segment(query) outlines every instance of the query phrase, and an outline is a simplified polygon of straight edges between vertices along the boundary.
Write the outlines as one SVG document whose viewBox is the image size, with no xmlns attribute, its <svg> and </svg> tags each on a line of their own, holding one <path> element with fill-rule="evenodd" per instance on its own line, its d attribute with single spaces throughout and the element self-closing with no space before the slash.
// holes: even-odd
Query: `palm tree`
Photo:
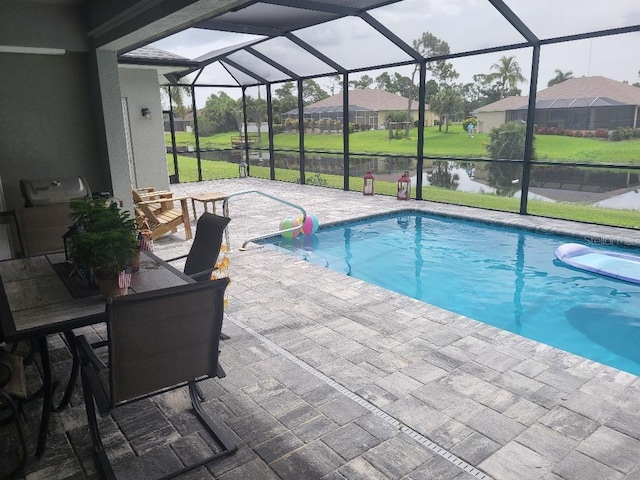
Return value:
<svg viewBox="0 0 640 480">
<path fill-rule="evenodd" d="M 555 69 L 555 72 L 556 76 L 550 80 L 549 81 L 547 85 L 549 87 L 553 86 L 553 85 L 561 83 L 569 79 L 573 78 L 572 76 L 573 72 L 571 71 L 563 72 L 563 71 L 559 69 Z"/>
<path fill-rule="evenodd" d="M 509 57 L 504 57 L 500 58 L 499 62 L 491 66 L 491 70 L 496 70 L 496 71 L 487 75 L 486 77 L 488 81 L 498 80 L 502 99 L 506 96 L 507 88 L 511 89 L 515 89 L 518 83 L 526 81 L 526 79 L 522 74 L 520 66 L 514 56 Z"/>
</svg>

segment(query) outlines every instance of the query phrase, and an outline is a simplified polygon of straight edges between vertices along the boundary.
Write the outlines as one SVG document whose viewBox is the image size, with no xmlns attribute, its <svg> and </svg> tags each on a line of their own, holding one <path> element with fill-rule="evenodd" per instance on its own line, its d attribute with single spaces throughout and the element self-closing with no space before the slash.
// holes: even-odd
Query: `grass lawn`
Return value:
<svg viewBox="0 0 640 480">
<path fill-rule="evenodd" d="M 567 203 L 554 203 L 532 200 L 528 201 L 528 213 L 535 215 L 631 228 L 640 228 L 640 219 L 637 211 L 612 209 Z M 519 199 L 487 194 L 480 194 L 450 190 L 438 187 L 423 187 L 423 199 L 446 203 L 513 212 L 519 212 Z M 238 165 L 224 161 L 202 161 L 202 179 L 236 178 L 238 174 Z M 197 162 L 195 158 L 178 156 L 181 183 L 198 181 Z M 376 180 L 376 194 L 396 196 L 396 182 Z M 298 170 L 276 169 L 276 180 L 295 183 L 300 179 Z M 321 177 L 328 188 L 343 189 L 343 178 L 339 175 L 322 174 Z M 251 177 L 269 179 L 269 167 L 251 165 L 250 170 Z M 350 187 L 351 191 L 362 191 L 363 179 L 359 177 L 350 177 Z M 169 171 L 173 172 L 173 156 L 167 155 Z M 307 177 L 312 175 L 309 171 Z"/>
<path fill-rule="evenodd" d="M 595 139 L 548 135 L 536 135 L 535 145 L 538 160 L 582 162 L 598 164 L 624 163 L 630 165 L 640 165 L 640 140 L 614 142 Z M 451 125 L 448 133 L 438 131 L 438 127 L 429 127 L 425 129 L 424 152 L 426 156 L 446 156 L 462 158 L 486 158 L 487 154 L 485 146 L 488 141 L 488 134 L 478 133 L 473 139 L 469 138 L 459 125 Z M 384 155 L 405 155 L 416 156 L 417 129 L 410 129 L 410 137 L 397 140 L 389 140 L 387 131 L 382 130 L 352 133 L 349 138 L 350 151 L 356 153 L 376 153 Z M 305 134 L 305 146 L 307 150 L 333 151 L 340 154 L 343 150 L 343 138 L 341 133 Z M 234 131 L 200 138 L 200 148 L 231 148 L 231 136 L 238 136 Z M 283 133 L 274 136 L 274 147 L 278 150 L 299 150 L 298 134 Z M 194 133 L 176 132 L 176 140 L 179 145 L 195 145 Z M 266 149 L 268 138 L 265 132 L 262 142 Z M 170 146 L 170 136 L 166 133 L 166 143 Z"/>
</svg>

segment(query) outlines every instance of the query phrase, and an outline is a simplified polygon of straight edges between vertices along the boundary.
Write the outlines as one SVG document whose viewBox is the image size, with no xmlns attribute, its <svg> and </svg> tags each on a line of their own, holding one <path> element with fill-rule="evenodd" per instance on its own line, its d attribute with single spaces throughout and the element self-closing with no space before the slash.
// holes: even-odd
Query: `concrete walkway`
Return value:
<svg viewBox="0 0 640 480">
<path fill-rule="evenodd" d="M 205 382 L 208 410 L 232 430 L 240 450 L 231 457 L 195 471 L 183 478 L 256 479 L 519 479 L 640 479 L 640 382 L 637 377 L 386 290 L 254 244 L 244 251 L 238 249 L 248 239 L 276 231 L 280 220 L 296 211 L 257 195 L 241 195 L 230 200 L 230 278 L 224 331 L 231 338 L 222 342 L 221 360 L 228 377 Z M 398 209 L 402 207 L 523 226 L 549 232 L 568 232 L 588 238 L 640 245 L 640 232 L 417 201 L 399 202 L 393 198 L 253 179 L 235 179 L 171 186 L 178 196 L 208 191 L 238 192 L 256 189 L 303 206 L 324 224 Z M 194 459 L 208 448 L 206 436 L 197 428 L 188 412 L 188 397 L 182 389 L 104 421 L 110 456 L 118 465 L 122 478 L 147 479 L 165 467 Z M 53 416 L 49 447 L 42 461 L 29 460 L 27 479 L 96 477 L 96 465 L 86 429 L 86 419 L 80 395 L 76 393 L 73 407 Z M 182 232 L 157 240 L 154 252 L 165 259 L 189 251 Z M 51 339 L 58 374 L 68 367 L 68 353 L 59 337 Z M 37 421 L 38 405 L 27 406 L 31 438 Z M 87 333 L 104 335 L 104 329 L 87 329 Z M 37 372 L 31 371 L 31 385 L 37 385 Z"/>
</svg>

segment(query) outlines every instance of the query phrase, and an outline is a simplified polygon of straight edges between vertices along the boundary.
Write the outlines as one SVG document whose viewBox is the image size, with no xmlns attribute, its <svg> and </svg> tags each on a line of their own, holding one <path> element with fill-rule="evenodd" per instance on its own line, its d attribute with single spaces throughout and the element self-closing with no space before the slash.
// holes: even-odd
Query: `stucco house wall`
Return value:
<svg viewBox="0 0 640 480">
<path fill-rule="evenodd" d="M 155 69 L 128 68 L 119 67 L 121 95 L 126 103 L 128 115 L 124 115 L 124 120 L 129 122 L 132 153 L 133 157 L 132 172 L 132 184 L 137 187 L 147 187 L 152 186 L 158 189 L 168 189 L 169 185 L 165 143 L 163 131 L 163 120 L 160 91 L 157 72 Z M 142 108 L 150 108 L 152 117 L 148 118 L 142 116 Z"/>
<path fill-rule="evenodd" d="M 494 112 L 478 112 L 477 114 L 479 131 L 483 133 L 489 133 L 492 129 L 500 126 L 505 123 L 505 111 L 496 111 Z"/>
</svg>

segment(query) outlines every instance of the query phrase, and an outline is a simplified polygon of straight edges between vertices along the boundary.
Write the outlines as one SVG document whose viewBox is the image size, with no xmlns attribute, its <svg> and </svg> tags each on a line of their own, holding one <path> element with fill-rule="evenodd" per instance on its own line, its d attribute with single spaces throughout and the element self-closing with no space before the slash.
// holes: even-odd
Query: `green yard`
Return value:
<svg viewBox="0 0 640 480">
<path fill-rule="evenodd" d="M 640 165 L 640 140 L 616 142 L 592 138 L 581 138 L 547 135 L 536 135 L 535 144 L 538 160 L 600 164 Z M 608 209 L 573 203 L 554 203 L 532 200 L 528 202 L 529 214 L 635 228 L 640 228 L 640 217 L 636 211 Z M 426 157 L 487 158 L 486 144 L 488 140 L 488 134 L 479 133 L 470 138 L 459 125 L 451 125 L 449 132 L 439 131 L 437 127 L 425 128 L 424 152 Z M 386 156 L 401 155 L 416 156 L 417 129 L 411 129 L 409 138 L 389 139 L 388 132 L 383 130 L 353 133 L 349 136 L 350 152 Z M 513 212 L 519 211 L 519 199 L 487 194 L 471 193 L 430 186 L 423 189 L 423 198 L 427 200 Z M 341 154 L 343 150 L 343 135 L 335 133 L 305 134 L 305 147 L 307 151 L 320 151 Z M 221 161 L 202 161 L 202 179 L 233 178 L 238 176 L 238 164 Z M 231 149 L 231 137 L 237 136 L 236 131 L 200 138 L 200 148 L 205 149 Z M 185 182 L 198 180 L 196 159 L 179 155 L 180 181 Z M 295 133 L 283 133 L 274 136 L 274 149 L 297 151 L 299 138 Z M 343 189 L 343 176 L 322 173 L 320 177 L 324 185 L 330 188 Z M 376 184 L 376 194 L 396 195 L 396 182 L 377 179 Z M 299 171 L 276 168 L 276 179 L 281 181 L 299 182 Z M 193 133 L 177 132 L 176 139 L 179 145 L 196 145 Z M 252 166 L 249 171 L 252 177 L 269 178 L 269 166 Z M 362 177 L 351 177 L 350 188 L 355 191 L 362 190 Z M 265 131 L 262 136 L 262 147 L 267 148 L 268 136 Z M 173 158 L 168 154 L 169 172 L 173 172 Z M 308 172 L 307 179 L 315 174 Z M 171 141 L 167 135 L 167 146 Z"/>
<path fill-rule="evenodd" d="M 582 162 L 598 164 L 622 163 L 626 165 L 640 165 L 640 140 L 634 140 L 615 142 L 592 138 L 579 138 L 551 135 L 537 135 L 534 141 L 538 160 Z M 451 125 L 448 133 L 444 131 L 440 132 L 437 127 L 429 127 L 425 129 L 424 152 L 426 156 L 443 156 L 463 158 L 482 158 L 487 156 L 485 145 L 488 140 L 488 134 L 479 133 L 469 138 L 459 125 Z M 377 153 L 385 155 L 416 155 L 417 129 L 410 129 L 410 137 L 397 140 L 388 138 L 388 131 L 382 130 L 352 133 L 349 137 L 350 151 L 356 153 Z M 343 152 L 343 138 L 341 133 L 305 134 L 305 146 L 306 150 L 330 151 L 338 153 Z M 200 148 L 231 148 L 231 136 L 237 136 L 236 131 L 200 138 Z M 283 133 L 274 136 L 274 148 L 284 150 L 299 150 L 298 134 Z M 196 145 L 193 133 L 177 132 L 176 139 L 179 145 Z M 262 142 L 263 148 L 267 148 L 268 135 L 264 133 Z M 170 146 L 170 136 L 166 134 L 166 143 Z"/>
</svg>

